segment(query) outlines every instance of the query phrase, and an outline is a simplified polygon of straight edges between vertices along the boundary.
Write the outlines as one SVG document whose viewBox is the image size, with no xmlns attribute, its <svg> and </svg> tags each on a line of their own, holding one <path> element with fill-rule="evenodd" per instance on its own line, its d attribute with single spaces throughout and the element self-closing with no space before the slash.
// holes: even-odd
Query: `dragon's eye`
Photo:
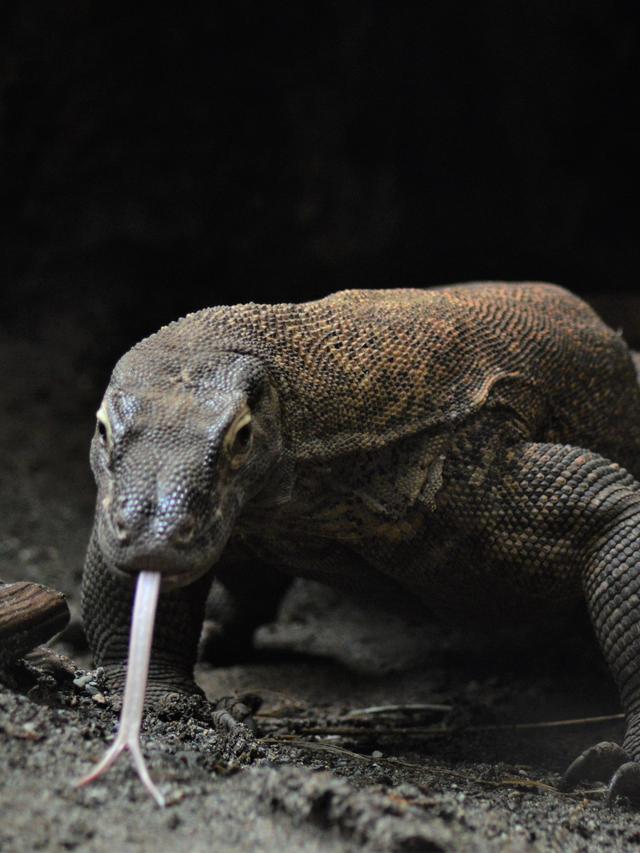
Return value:
<svg viewBox="0 0 640 853">
<path fill-rule="evenodd" d="M 103 403 L 98 411 L 96 415 L 97 421 L 97 429 L 101 444 L 106 448 L 110 449 L 112 441 L 111 427 L 105 404 Z"/>
<path fill-rule="evenodd" d="M 252 431 L 251 423 L 247 423 L 238 429 L 235 436 L 232 449 L 235 451 L 241 452 L 247 449 L 251 441 Z"/>
<path fill-rule="evenodd" d="M 246 410 L 237 417 L 225 437 L 224 444 L 225 449 L 230 459 L 232 468 L 240 467 L 245 460 L 251 447 L 253 431 L 251 413 Z"/>
</svg>

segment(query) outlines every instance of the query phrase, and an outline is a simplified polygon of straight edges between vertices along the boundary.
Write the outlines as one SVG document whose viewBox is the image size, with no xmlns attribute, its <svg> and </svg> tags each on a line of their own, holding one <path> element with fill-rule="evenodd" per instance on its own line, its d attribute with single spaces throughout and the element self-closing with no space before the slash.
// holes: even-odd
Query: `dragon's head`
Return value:
<svg viewBox="0 0 640 853">
<path fill-rule="evenodd" d="M 193 353 L 186 363 L 181 352 L 155 349 L 152 361 L 143 343 L 119 360 L 97 415 L 96 429 L 91 449 L 91 461 L 98 488 L 96 533 L 103 555 L 115 570 L 130 575 L 143 571 L 161 572 L 163 590 L 190 583 L 209 569 L 217 560 L 245 503 L 264 487 L 282 448 L 277 395 L 260 361 L 252 356 L 216 351 L 198 360 Z"/>
</svg>

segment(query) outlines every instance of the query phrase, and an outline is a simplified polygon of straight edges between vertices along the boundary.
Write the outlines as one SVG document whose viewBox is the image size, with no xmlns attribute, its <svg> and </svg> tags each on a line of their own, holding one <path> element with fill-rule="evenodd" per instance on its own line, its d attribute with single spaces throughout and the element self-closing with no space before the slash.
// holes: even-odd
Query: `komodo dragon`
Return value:
<svg viewBox="0 0 640 853">
<path fill-rule="evenodd" d="M 136 345 L 118 361 L 99 412 L 90 456 L 98 488 L 96 515 L 84 572 L 82 612 L 95 660 L 119 686 L 125 670 L 134 581 L 138 577 L 127 682 L 119 738 L 86 782 L 100 774 L 123 748 L 130 748 L 142 779 L 160 803 L 139 751 L 138 738 L 156 604 L 157 612 L 147 696 L 150 702 L 167 692 L 194 691 L 193 668 L 208 589 L 214 575 L 224 580 L 258 621 L 263 582 L 273 567 L 354 592 L 424 602 L 425 613 L 495 624 L 507 617 L 543 621 L 585 597 L 596 634 L 619 688 L 627 719 L 623 746 L 601 743 L 582 754 L 566 772 L 567 786 L 587 777 L 609 780 L 609 794 L 640 798 L 640 479 L 640 391 L 632 357 L 621 336 L 607 327 L 587 305 L 560 287 L 544 284 L 483 283 L 430 289 L 352 290 L 304 304 L 249 304 L 201 310 L 171 324 Z"/>
</svg>

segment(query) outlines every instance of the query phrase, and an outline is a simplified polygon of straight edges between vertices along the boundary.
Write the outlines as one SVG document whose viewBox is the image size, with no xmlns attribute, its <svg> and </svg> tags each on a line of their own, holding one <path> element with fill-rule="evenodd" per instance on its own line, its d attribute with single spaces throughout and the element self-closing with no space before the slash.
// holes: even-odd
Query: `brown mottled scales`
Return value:
<svg viewBox="0 0 640 853">
<path fill-rule="evenodd" d="M 361 594 L 383 595 L 388 602 L 421 601 L 434 614 L 495 623 L 509 613 L 534 619 L 563 612 L 585 597 L 599 640 L 619 687 L 628 722 L 623 746 L 599 745 L 576 760 L 565 777 L 568 785 L 586 776 L 611 776 L 610 791 L 640 799 L 640 444 L 640 390 L 632 356 L 621 337 L 606 326 L 589 307 L 563 289 L 552 285 L 487 283 L 422 290 L 348 291 L 301 305 L 242 305 L 202 310 L 162 329 L 130 350 L 116 366 L 100 410 L 91 456 L 98 487 L 96 518 L 86 564 L 83 592 L 85 621 L 95 658 L 118 684 L 125 667 L 134 575 L 161 573 L 162 583 L 150 669 L 149 699 L 174 691 L 195 691 L 192 673 L 208 588 L 214 575 L 235 595 L 240 616 L 228 631 L 249 630 L 274 610 L 281 573 L 309 577 Z"/>
</svg>

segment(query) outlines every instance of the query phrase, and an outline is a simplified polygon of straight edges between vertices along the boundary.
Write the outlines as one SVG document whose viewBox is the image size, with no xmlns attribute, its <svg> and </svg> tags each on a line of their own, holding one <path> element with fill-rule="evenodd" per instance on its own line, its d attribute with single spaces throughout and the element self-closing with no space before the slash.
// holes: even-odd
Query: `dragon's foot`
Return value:
<svg viewBox="0 0 640 853">
<path fill-rule="evenodd" d="M 635 807 L 640 806 L 640 763 L 630 760 L 629 754 L 618 744 L 611 742 L 601 742 L 589 748 L 576 758 L 565 772 L 562 782 L 562 789 L 569 790 L 582 781 L 589 780 L 608 782 L 607 803 L 611 803 L 618 797 L 624 797 Z"/>
<path fill-rule="evenodd" d="M 196 705 L 206 703 L 203 691 L 195 682 L 192 675 L 188 672 L 167 666 L 159 667 L 152 660 L 144 698 L 144 709 L 151 709 L 160 714 L 167 708 L 190 702 Z M 112 708 L 117 711 L 121 710 L 125 692 L 126 666 L 121 663 L 113 664 L 103 664 L 100 669 L 100 685 L 104 688 L 103 692 L 109 696 Z"/>
<path fill-rule="evenodd" d="M 245 733 L 255 731 L 255 722 L 253 715 L 261 703 L 259 698 L 252 696 L 227 696 L 211 701 L 207 700 L 201 690 L 194 684 L 194 691 L 180 691 L 168 689 L 161 693 L 157 686 L 152 700 L 148 703 L 153 714 L 162 720 L 192 718 L 211 725 L 221 735 L 235 735 L 241 731 Z"/>
<path fill-rule="evenodd" d="M 581 781 L 588 780 L 594 780 L 608 782 L 621 765 L 629 762 L 630 758 L 623 748 L 615 743 L 605 741 L 588 748 L 571 763 L 564 775 L 562 783 L 563 788 L 569 790 Z"/>
<path fill-rule="evenodd" d="M 243 755 L 252 753 L 255 746 L 255 737 L 256 725 L 253 715 L 258 709 L 261 703 L 260 699 L 254 696 L 244 696 L 240 698 L 231 696 L 226 696 L 209 705 L 212 710 L 210 718 L 218 737 L 219 747 L 223 756 L 235 759 Z"/>
<path fill-rule="evenodd" d="M 240 698 L 232 696 L 223 697 L 212 704 L 213 710 L 212 718 L 217 729 L 222 731 L 235 732 L 239 726 L 247 727 L 251 732 L 255 731 L 255 722 L 253 715 L 258 709 L 261 703 L 260 699 L 252 695 L 248 695 Z"/>
</svg>

